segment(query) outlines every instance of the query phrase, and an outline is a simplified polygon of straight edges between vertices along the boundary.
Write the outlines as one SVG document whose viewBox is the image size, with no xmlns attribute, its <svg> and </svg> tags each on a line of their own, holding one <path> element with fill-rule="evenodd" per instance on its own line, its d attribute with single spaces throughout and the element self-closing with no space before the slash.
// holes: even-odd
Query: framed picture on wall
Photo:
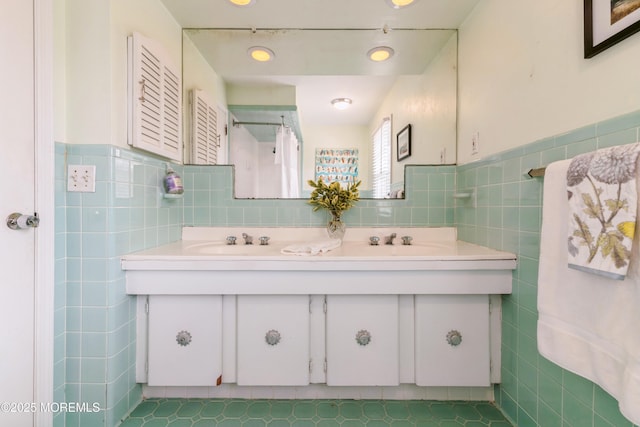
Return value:
<svg viewBox="0 0 640 427">
<path fill-rule="evenodd" d="M 411 155 L 411 124 L 407 124 L 397 135 L 397 160 L 399 161 L 405 159 Z"/>
<path fill-rule="evenodd" d="M 584 0 L 584 58 L 590 58 L 632 35 L 640 30 L 640 0 Z"/>
</svg>

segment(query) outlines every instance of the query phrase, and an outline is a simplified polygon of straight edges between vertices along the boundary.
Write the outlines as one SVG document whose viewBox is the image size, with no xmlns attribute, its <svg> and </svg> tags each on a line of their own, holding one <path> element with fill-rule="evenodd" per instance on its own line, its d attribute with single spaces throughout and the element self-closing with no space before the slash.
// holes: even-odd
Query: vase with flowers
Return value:
<svg viewBox="0 0 640 427">
<path fill-rule="evenodd" d="M 314 206 L 314 211 L 321 209 L 327 209 L 331 215 L 327 228 L 328 233 L 331 238 L 341 239 L 344 235 L 346 227 L 341 218 L 343 212 L 353 207 L 359 199 L 359 192 L 358 188 L 362 181 L 357 181 L 348 185 L 344 188 L 336 181 L 326 185 L 320 177 L 317 182 L 309 179 L 308 183 L 313 189 L 308 203 Z"/>
</svg>

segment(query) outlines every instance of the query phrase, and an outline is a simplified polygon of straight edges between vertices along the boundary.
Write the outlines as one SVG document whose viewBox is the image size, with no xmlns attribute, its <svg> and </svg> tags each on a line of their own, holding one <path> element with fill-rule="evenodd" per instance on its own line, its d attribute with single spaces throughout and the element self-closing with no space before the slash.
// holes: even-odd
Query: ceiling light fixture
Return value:
<svg viewBox="0 0 640 427">
<path fill-rule="evenodd" d="M 399 9 L 410 5 L 415 3 L 418 0 L 386 0 L 387 4 L 393 8 L 395 9 Z"/>
<path fill-rule="evenodd" d="M 245 6 L 249 6 L 255 4 L 255 1 L 257 0 L 229 0 L 233 5 L 242 7 Z"/>
<path fill-rule="evenodd" d="M 248 53 L 252 59 L 261 62 L 266 62 L 270 61 L 275 57 L 275 53 L 270 49 L 260 46 L 255 46 L 248 49 Z"/>
<path fill-rule="evenodd" d="M 384 46 L 378 46 L 368 51 L 367 54 L 368 58 L 373 61 L 378 62 L 386 61 L 394 55 L 394 51 L 392 48 Z"/>
<path fill-rule="evenodd" d="M 352 100 L 349 98 L 336 98 L 331 101 L 331 103 L 335 109 L 343 110 L 347 108 L 352 104 Z"/>
</svg>

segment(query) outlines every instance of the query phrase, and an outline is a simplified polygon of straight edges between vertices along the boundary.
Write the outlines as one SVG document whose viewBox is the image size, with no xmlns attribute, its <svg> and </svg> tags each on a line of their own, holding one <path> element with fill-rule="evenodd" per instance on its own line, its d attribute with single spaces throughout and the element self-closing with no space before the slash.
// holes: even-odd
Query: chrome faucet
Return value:
<svg viewBox="0 0 640 427">
<path fill-rule="evenodd" d="M 392 235 L 387 236 L 384 238 L 386 246 L 387 245 L 393 245 L 393 240 L 396 238 L 397 234 L 395 233 L 390 234 Z"/>
<path fill-rule="evenodd" d="M 371 245 L 378 245 L 380 240 L 378 236 L 371 236 L 369 239 L 370 246 Z"/>
<path fill-rule="evenodd" d="M 261 245 L 268 245 L 269 243 L 270 238 L 267 236 L 261 236 L 260 238 L 259 236 L 260 244 Z"/>
<path fill-rule="evenodd" d="M 402 244 L 405 245 L 411 245 L 411 243 L 413 239 L 411 236 L 403 236 L 401 237 L 402 241 Z"/>
<path fill-rule="evenodd" d="M 252 245 L 253 243 L 253 237 L 249 235 L 246 233 L 242 233 L 242 236 L 244 240 L 246 245 Z"/>
<path fill-rule="evenodd" d="M 228 236 L 226 239 L 227 245 L 235 245 L 236 243 L 236 237 L 234 236 Z"/>
</svg>

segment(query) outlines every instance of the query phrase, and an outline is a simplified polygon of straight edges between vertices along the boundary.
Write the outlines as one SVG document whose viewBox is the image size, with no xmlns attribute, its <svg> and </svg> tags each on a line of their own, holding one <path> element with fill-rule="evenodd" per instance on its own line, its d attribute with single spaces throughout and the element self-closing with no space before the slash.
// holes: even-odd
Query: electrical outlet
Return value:
<svg viewBox="0 0 640 427">
<path fill-rule="evenodd" d="M 473 132 L 472 139 L 471 154 L 473 155 L 477 155 L 479 152 L 479 132 L 475 132 L 474 134 Z"/>
<path fill-rule="evenodd" d="M 95 192 L 95 185 L 96 165 L 68 165 L 68 179 L 67 190 L 70 192 Z"/>
</svg>

